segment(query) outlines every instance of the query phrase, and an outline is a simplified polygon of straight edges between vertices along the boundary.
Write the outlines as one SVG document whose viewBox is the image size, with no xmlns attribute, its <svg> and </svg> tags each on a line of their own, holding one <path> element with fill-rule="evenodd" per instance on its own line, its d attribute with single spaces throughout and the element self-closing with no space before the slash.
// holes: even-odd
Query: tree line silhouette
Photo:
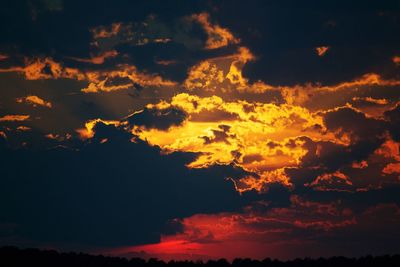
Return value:
<svg viewBox="0 0 400 267">
<path fill-rule="evenodd" d="M 309 258 L 297 259 L 286 261 L 282 261 L 275 259 L 267 258 L 261 261 L 247 258 L 236 258 L 231 263 L 225 259 L 202 261 L 176 261 L 172 260 L 167 262 L 153 258 L 146 260 L 139 258 L 133 258 L 129 259 L 121 257 L 117 257 L 98 255 L 96 256 L 83 253 L 67 252 L 69 253 L 61 253 L 54 250 L 24 249 L 20 249 L 15 247 L 2 247 L 0 250 L 0 266 L 9 267 L 27 267 L 31 266 L 46 267 L 187 267 L 266 267 L 311 267 L 356 266 L 389 266 L 393 267 L 400 266 L 400 255 L 367 256 L 358 258 L 337 257 L 313 259 Z"/>
</svg>

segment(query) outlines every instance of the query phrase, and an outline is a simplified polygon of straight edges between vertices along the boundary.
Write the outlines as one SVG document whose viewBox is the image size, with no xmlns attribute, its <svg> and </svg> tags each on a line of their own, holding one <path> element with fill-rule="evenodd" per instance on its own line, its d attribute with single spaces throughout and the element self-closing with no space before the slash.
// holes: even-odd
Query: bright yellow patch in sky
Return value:
<svg viewBox="0 0 400 267">
<path fill-rule="evenodd" d="M 247 171 L 254 173 L 260 177 L 256 178 L 250 176 L 235 185 L 241 190 L 254 189 L 261 190 L 263 184 L 271 182 L 278 181 L 290 187 L 290 181 L 283 172 L 283 167 L 299 166 L 302 157 L 308 152 L 303 146 L 304 142 L 297 137 L 307 136 L 316 140 L 325 140 L 336 141 L 334 135 L 322 132 L 323 124 L 322 119 L 319 115 L 311 113 L 306 109 L 298 106 L 286 105 L 277 105 L 269 103 L 251 103 L 243 101 L 226 102 L 219 96 L 203 97 L 182 93 L 172 98 L 170 103 L 164 101 L 154 105 L 148 104 L 148 108 L 164 109 L 172 107 L 184 110 L 189 115 L 182 125 L 170 127 L 168 130 L 150 129 L 140 126 L 134 126 L 132 132 L 153 145 L 159 146 L 166 152 L 180 151 L 200 153 L 196 160 L 190 163 L 187 167 L 194 168 L 203 168 L 215 164 L 237 164 Z M 202 116 L 206 113 L 214 116 Z"/>
</svg>

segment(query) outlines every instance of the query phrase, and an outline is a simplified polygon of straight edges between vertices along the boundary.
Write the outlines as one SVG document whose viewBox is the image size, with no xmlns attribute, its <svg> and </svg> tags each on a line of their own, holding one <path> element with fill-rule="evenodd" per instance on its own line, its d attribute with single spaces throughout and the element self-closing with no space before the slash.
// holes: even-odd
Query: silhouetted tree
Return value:
<svg viewBox="0 0 400 267">
<path fill-rule="evenodd" d="M 357 259 L 353 258 L 340 257 L 322 258 L 314 259 L 306 258 L 302 259 L 298 258 L 290 261 L 281 261 L 274 259 L 267 258 L 261 261 L 248 258 L 243 259 L 237 258 L 230 263 L 226 259 L 210 260 L 205 263 L 198 261 L 194 262 L 189 260 L 179 261 L 172 260 L 167 263 L 156 258 L 152 258 L 147 261 L 140 258 L 132 258 L 128 260 L 127 258 L 113 257 L 100 255 L 96 256 L 82 253 L 60 253 L 54 250 L 49 250 L 43 251 L 36 249 L 20 249 L 13 247 L 4 247 L 0 249 L 0 266 L 9 267 L 27 267 L 31 266 L 48 267 L 345 267 L 349 266 L 354 267 L 367 267 L 372 266 L 387 267 L 385 266 L 395 267 L 400 266 L 400 255 L 392 255 L 374 256 L 368 255 Z"/>
</svg>

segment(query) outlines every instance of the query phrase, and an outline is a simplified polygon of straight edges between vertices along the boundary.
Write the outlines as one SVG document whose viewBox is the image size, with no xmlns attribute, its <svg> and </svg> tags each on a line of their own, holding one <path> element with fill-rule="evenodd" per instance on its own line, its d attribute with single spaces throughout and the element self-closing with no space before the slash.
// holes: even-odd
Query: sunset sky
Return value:
<svg viewBox="0 0 400 267">
<path fill-rule="evenodd" d="M 356 256 L 400 253 L 400 1 L 189 1 L 111 1 L 16 0 L 0 2 L 0 203 L 0 244 L 132 257 L 171 259 L 204 259 L 245 257 L 291 259 L 297 257 Z"/>
</svg>

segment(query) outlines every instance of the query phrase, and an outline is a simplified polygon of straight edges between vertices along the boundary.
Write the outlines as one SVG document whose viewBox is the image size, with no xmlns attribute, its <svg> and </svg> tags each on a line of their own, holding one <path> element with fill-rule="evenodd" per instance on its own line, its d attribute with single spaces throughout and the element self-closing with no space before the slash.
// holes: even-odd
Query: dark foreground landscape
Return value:
<svg viewBox="0 0 400 267">
<path fill-rule="evenodd" d="M 150 267 L 175 266 L 188 266 L 233 267 L 252 267 L 283 266 L 287 267 L 292 266 L 305 266 L 309 267 L 316 266 L 322 266 L 326 267 L 333 266 L 400 266 L 400 255 L 367 256 L 358 258 L 334 257 L 313 259 L 307 258 L 284 261 L 268 258 L 260 261 L 247 258 L 246 259 L 238 258 L 230 262 L 225 259 L 214 260 L 210 260 L 206 262 L 198 261 L 173 261 L 165 262 L 154 258 L 147 260 L 139 258 L 131 258 L 131 259 L 98 255 L 96 256 L 83 253 L 67 252 L 69 253 L 61 253 L 53 250 L 21 249 L 14 247 L 4 247 L 0 249 L 0 266 L 9 267 L 32 266 L 47 267 L 73 267 L 77 266 L 94 267 L 101 267 L 105 266 L 116 267 L 127 267 L 146 266 Z"/>
</svg>

